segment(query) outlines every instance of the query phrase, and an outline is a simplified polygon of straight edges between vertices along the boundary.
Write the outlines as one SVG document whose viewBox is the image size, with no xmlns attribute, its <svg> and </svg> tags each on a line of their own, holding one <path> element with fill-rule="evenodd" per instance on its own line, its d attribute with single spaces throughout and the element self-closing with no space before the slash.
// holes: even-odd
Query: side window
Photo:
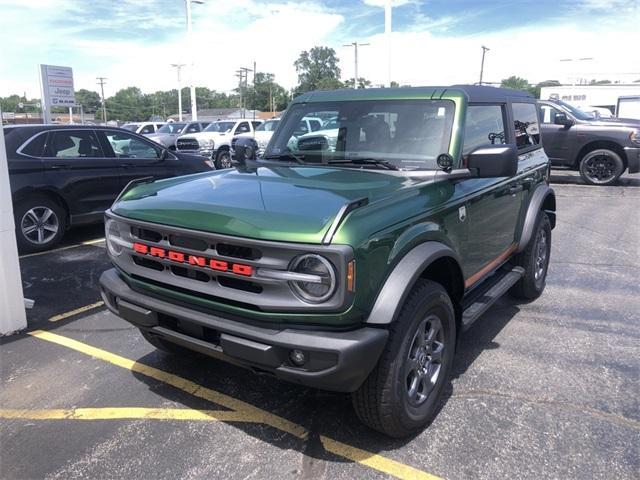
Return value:
<svg viewBox="0 0 640 480">
<path fill-rule="evenodd" d="M 238 134 L 250 132 L 249 122 L 241 122 L 237 127 L 235 133 L 236 134 Z"/>
<path fill-rule="evenodd" d="M 555 124 L 555 118 L 556 114 L 561 112 L 557 109 L 549 105 L 544 104 L 540 106 L 542 117 L 542 123 L 547 124 Z"/>
<path fill-rule="evenodd" d="M 211 122 L 203 122 L 200 124 L 202 129 L 204 130 L 210 123 Z"/>
<path fill-rule="evenodd" d="M 311 130 L 314 131 L 320 130 L 322 126 L 321 122 L 318 120 L 310 120 L 309 123 L 310 121 Z"/>
<path fill-rule="evenodd" d="M 47 136 L 46 132 L 38 135 L 26 144 L 19 153 L 35 157 L 42 157 Z"/>
<path fill-rule="evenodd" d="M 142 134 L 149 134 L 154 133 L 155 129 L 153 124 L 145 124 L 139 133 Z"/>
<path fill-rule="evenodd" d="M 529 103 L 512 103 L 513 110 L 516 144 L 519 150 L 528 148 L 540 144 L 540 134 L 538 122 L 538 118 L 535 104 Z"/>
<path fill-rule="evenodd" d="M 466 155 L 476 148 L 484 145 L 493 144 L 505 144 L 505 133 L 503 109 L 500 105 L 469 105 L 467 112 L 464 140 L 463 155 Z"/>
<path fill-rule="evenodd" d="M 305 134 L 309 132 L 309 129 L 308 129 L 306 120 L 301 120 L 294 132 L 293 135 L 296 136 L 300 136 Z"/>
<path fill-rule="evenodd" d="M 119 158 L 160 158 L 161 151 L 149 143 L 139 138 L 128 133 L 111 131 L 107 131 L 105 134 L 114 151 L 115 156 Z"/>
<path fill-rule="evenodd" d="M 191 133 L 200 132 L 200 125 L 197 123 L 190 123 L 186 130 L 186 133 Z"/>
<path fill-rule="evenodd" d="M 254 121 L 251 122 L 254 130 L 261 125 L 262 122 Z"/>
<path fill-rule="evenodd" d="M 93 131 L 89 130 L 63 130 L 59 131 L 51 131 L 50 137 L 45 154 L 47 157 L 68 158 L 80 158 L 103 157 L 103 153 L 98 141 Z"/>
</svg>

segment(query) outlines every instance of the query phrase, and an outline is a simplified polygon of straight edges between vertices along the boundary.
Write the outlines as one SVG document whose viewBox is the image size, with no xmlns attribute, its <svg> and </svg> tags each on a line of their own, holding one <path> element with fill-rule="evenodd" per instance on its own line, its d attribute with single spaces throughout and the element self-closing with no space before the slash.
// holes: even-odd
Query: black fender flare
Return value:
<svg viewBox="0 0 640 480">
<path fill-rule="evenodd" d="M 555 226 L 556 222 L 556 204 L 555 193 L 553 189 L 547 185 L 541 184 L 533 192 L 527 211 L 523 225 L 518 246 L 517 253 L 524 250 L 532 237 L 533 231 L 538 214 L 541 210 L 545 211 L 549 217 L 552 230 Z"/>
<path fill-rule="evenodd" d="M 395 321 L 406 298 L 418 278 L 431 263 L 443 257 L 449 257 L 456 261 L 461 266 L 459 255 L 445 244 L 435 241 L 428 241 L 418 245 L 404 255 L 387 278 L 379 292 L 373 307 L 366 322 L 367 324 L 380 325 L 388 325 Z"/>
</svg>

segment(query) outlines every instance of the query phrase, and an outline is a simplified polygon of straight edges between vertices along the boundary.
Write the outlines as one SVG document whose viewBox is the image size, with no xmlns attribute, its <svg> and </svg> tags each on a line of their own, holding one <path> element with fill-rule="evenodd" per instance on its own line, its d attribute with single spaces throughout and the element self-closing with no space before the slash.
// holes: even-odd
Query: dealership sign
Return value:
<svg viewBox="0 0 640 480">
<path fill-rule="evenodd" d="M 42 92 L 44 102 L 47 107 L 59 106 L 66 107 L 72 107 L 76 105 L 74 87 L 72 68 L 68 67 L 45 65 L 40 65 L 41 71 Z"/>
</svg>

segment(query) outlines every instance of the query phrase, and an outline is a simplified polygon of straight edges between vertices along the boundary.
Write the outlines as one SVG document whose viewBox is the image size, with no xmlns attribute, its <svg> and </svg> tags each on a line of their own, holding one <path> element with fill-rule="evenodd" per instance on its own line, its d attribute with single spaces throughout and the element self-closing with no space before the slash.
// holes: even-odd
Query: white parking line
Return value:
<svg viewBox="0 0 640 480">
<path fill-rule="evenodd" d="M 101 238 L 82 242 L 78 244 L 71 245 L 55 249 L 23 255 L 19 256 L 20 259 L 43 255 L 47 254 L 66 250 L 78 247 L 85 245 L 90 245 L 97 244 L 104 241 L 104 238 Z"/>
</svg>

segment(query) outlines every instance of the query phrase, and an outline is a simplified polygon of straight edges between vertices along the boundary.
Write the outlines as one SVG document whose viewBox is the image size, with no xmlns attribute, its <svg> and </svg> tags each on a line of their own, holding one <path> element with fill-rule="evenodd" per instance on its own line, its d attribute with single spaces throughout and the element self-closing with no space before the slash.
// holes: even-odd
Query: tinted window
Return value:
<svg viewBox="0 0 640 480">
<path fill-rule="evenodd" d="M 153 124 L 148 124 L 144 126 L 140 132 L 142 134 L 149 134 L 154 133 L 155 129 Z"/>
<path fill-rule="evenodd" d="M 503 111 L 502 107 L 498 105 L 470 105 L 468 108 L 465 129 L 463 155 L 467 154 L 478 147 L 490 144 L 501 144 L 505 143 L 505 135 Z"/>
<path fill-rule="evenodd" d="M 279 120 L 271 120 L 263 123 L 255 130 L 258 131 L 269 131 L 274 132 L 279 122 Z"/>
<path fill-rule="evenodd" d="M 21 153 L 32 156 L 37 157 L 41 157 L 43 154 L 44 146 L 47 135 L 48 134 L 44 133 L 39 135 L 34 138 L 27 144 L 22 148 Z"/>
<path fill-rule="evenodd" d="M 186 133 L 191 133 L 200 132 L 200 125 L 197 123 L 191 123 L 193 124 L 189 124 L 186 130 Z"/>
<path fill-rule="evenodd" d="M 537 113 L 535 105 L 530 103 L 512 103 L 513 110 L 516 144 L 519 149 L 524 149 L 540 144 L 540 134 Z"/>
<path fill-rule="evenodd" d="M 160 128 L 158 129 L 158 133 L 166 133 L 175 134 L 180 133 L 184 129 L 185 125 L 184 123 L 167 123 Z"/>
<path fill-rule="evenodd" d="M 252 122 L 251 122 L 254 128 L 255 129 L 256 129 L 263 123 L 258 121 L 254 121 Z"/>
<path fill-rule="evenodd" d="M 125 132 L 106 131 L 105 134 L 114 151 L 114 154 L 119 158 L 160 158 L 160 150 L 137 137 Z"/>
<path fill-rule="evenodd" d="M 240 123 L 236 129 L 235 133 L 238 134 L 250 132 L 249 122 L 243 122 L 241 123 Z"/>
<path fill-rule="evenodd" d="M 312 131 L 316 131 L 321 129 L 322 125 L 322 124 L 319 120 L 313 119 L 311 120 L 309 120 L 309 121 Z"/>
<path fill-rule="evenodd" d="M 136 132 L 138 128 L 138 125 L 134 124 L 124 124 L 126 125 L 122 125 L 121 128 L 131 131 Z"/>
<path fill-rule="evenodd" d="M 98 141 L 94 133 L 90 130 L 66 130 L 64 131 L 54 131 L 50 132 L 50 139 L 48 143 L 46 155 L 50 157 L 59 157 L 66 158 L 81 157 L 85 158 L 90 157 L 104 157 Z"/>
</svg>

